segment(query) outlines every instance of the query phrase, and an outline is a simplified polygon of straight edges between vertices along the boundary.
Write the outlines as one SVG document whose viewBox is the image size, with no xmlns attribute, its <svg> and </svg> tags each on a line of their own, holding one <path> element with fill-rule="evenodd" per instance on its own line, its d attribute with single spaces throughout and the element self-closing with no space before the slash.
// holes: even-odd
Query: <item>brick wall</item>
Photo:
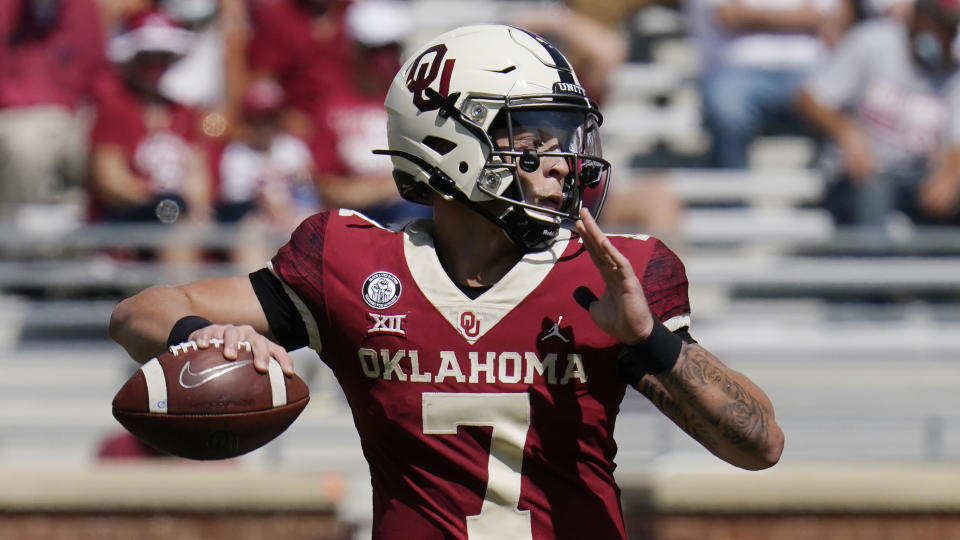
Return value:
<svg viewBox="0 0 960 540">
<path fill-rule="evenodd" d="M 12 513 L 0 513 L 0 539 L 33 540 L 277 540 L 348 540 L 350 528 L 328 513 L 208 514 L 170 513 L 163 514 L 149 513 L 66 513 L 58 512 Z"/>
<path fill-rule="evenodd" d="M 786 515 L 669 515 L 656 517 L 652 528 L 654 534 L 648 540 L 960 540 L 960 514 L 838 515 Z"/>
<path fill-rule="evenodd" d="M 888 464 L 884 463 L 782 464 L 762 472 L 740 471 L 719 462 L 698 466 L 665 466 L 621 472 L 622 499 L 626 529 L 630 540 L 960 540 L 960 468 L 953 464 Z"/>
</svg>

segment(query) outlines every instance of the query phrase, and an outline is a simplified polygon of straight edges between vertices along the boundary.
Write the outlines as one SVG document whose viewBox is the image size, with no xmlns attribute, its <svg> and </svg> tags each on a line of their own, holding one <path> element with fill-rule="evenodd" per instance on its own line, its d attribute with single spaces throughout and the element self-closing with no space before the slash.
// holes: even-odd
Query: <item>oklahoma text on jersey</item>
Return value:
<svg viewBox="0 0 960 540">
<path fill-rule="evenodd" d="M 439 367 L 436 373 L 421 372 L 418 350 L 399 350 L 360 348 L 357 354 L 363 374 L 369 378 L 400 381 L 444 383 L 448 378 L 459 383 L 478 383 L 482 378 L 485 383 L 532 384 L 538 379 L 544 379 L 549 384 L 568 384 L 572 379 L 586 384 L 587 377 L 580 354 L 568 353 L 558 368 L 558 354 L 547 353 L 542 360 L 537 352 L 491 352 L 470 351 L 458 357 L 456 351 L 448 350 L 439 351 Z M 401 361 L 408 361 L 409 368 L 404 370 Z"/>
</svg>

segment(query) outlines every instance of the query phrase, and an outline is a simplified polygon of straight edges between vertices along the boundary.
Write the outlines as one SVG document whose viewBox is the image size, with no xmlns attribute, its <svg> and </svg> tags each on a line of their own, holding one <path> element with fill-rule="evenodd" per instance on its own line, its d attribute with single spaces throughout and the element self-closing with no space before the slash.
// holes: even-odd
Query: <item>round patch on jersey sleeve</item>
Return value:
<svg viewBox="0 0 960 540">
<path fill-rule="evenodd" d="M 395 304 L 398 300 L 401 294 L 401 284 L 398 278 L 390 272 L 383 271 L 379 271 L 370 275 L 363 284 L 362 293 L 363 298 L 367 305 L 376 309 L 385 309 Z"/>
</svg>

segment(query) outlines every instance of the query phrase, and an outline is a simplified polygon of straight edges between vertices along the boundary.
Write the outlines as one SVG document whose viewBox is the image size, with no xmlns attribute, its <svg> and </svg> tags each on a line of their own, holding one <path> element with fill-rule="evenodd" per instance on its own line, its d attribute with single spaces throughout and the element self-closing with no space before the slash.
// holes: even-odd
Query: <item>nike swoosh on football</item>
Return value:
<svg viewBox="0 0 960 540">
<path fill-rule="evenodd" d="M 253 360 L 245 360 L 228 362 L 205 369 L 195 373 L 190 370 L 190 361 L 186 362 L 180 372 L 179 382 L 182 387 L 188 389 L 195 388 L 227 373 L 253 363 Z"/>
</svg>

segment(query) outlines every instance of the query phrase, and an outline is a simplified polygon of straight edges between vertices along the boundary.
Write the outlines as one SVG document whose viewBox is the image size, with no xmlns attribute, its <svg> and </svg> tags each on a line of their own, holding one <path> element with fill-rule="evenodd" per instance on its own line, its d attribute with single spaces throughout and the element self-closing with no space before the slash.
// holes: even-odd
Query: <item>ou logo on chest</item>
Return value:
<svg viewBox="0 0 960 540">
<path fill-rule="evenodd" d="M 460 330 L 466 337 L 474 338 L 478 336 L 480 332 L 480 320 L 474 312 L 467 311 L 460 314 L 459 321 Z"/>
</svg>

